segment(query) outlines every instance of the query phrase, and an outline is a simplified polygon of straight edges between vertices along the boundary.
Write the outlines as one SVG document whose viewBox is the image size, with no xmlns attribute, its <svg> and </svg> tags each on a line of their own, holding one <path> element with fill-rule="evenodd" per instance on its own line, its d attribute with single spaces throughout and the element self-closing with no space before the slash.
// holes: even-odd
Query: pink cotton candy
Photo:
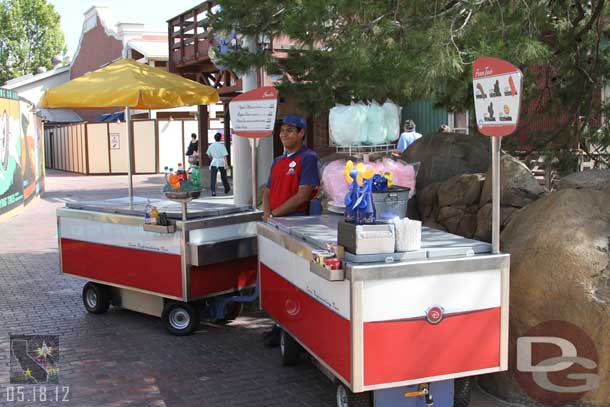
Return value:
<svg viewBox="0 0 610 407">
<path fill-rule="evenodd" d="M 327 164 L 322 171 L 322 187 L 329 198 L 331 202 L 341 205 L 343 204 L 345 195 L 347 194 L 349 186 L 343 174 L 345 169 L 346 160 L 336 160 Z"/>
<path fill-rule="evenodd" d="M 336 160 L 327 164 L 323 169 L 321 183 L 324 190 L 330 201 L 340 206 L 343 205 L 344 199 L 349 189 L 349 185 L 344 176 L 346 160 Z M 414 165 L 394 160 L 389 158 L 385 158 L 381 161 L 366 163 L 367 169 L 372 169 L 377 173 L 391 172 L 394 185 L 410 188 L 410 197 L 415 196 L 415 188 L 417 171 L 419 164 Z"/>
<path fill-rule="evenodd" d="M 384 158 L 382 163 L 383 165 L 383 171 L 391 172 L 394 185 L 411 188 L 409 196 L 411 197 L 415 195 L 416 178 L 418 164 L 414 165 L 394 160 L 388 158 Z"/>
</svg>

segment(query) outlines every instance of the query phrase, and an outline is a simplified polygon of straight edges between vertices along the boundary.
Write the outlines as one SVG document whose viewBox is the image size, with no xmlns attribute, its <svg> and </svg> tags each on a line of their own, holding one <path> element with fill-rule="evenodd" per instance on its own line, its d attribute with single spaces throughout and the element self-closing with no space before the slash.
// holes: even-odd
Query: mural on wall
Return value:
<svg viewBox="0 0 610 407">
<path fill-rule="evenodd" d="M 44 190 L 44 177 L 41 136 L 42 132 L 42 124 L 39 118 L 33 113 L 33 106 L 25 102 L 20 102 L 17 94 L 0 88 L 0 215 L 5 213 L 25 203 Z"/>
<path fill-rule="evenodd" d="M 7 92 L 0 98 L 0 169 L 0 213 L 7 212 L 17 206 L 22 204 L 23 198 L 23 188 L 21 164 L 22 142 L 21 129 L 19 123 L 19 103 L 15 94 Z"/>
</svg>

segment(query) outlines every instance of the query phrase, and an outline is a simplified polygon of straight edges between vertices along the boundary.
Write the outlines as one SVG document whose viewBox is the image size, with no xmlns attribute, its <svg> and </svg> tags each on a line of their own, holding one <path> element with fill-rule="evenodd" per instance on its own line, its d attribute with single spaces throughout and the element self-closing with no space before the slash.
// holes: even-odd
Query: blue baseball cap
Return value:
<svg viewBox="0 0 610 407">
<path fill-rule="evenodd" d="M 282 124 L 286 124 L 294 126 L 301 129 L 306 129 L 307 127 L 306 120 L 302 117 L 297 115 L 291 114 L 292 115 L 288 115 L 283 119 Z"/>
</svg>

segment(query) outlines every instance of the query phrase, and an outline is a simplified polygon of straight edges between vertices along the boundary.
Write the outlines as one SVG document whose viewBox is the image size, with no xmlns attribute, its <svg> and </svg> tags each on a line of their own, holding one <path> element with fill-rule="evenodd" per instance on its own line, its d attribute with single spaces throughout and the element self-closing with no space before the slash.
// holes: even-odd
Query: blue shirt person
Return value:
<svg viewBox="0 0 610 407">
<path fill-rule="evenodd" d="M 400 135 L 397 146 L 397 150 L 401 153 L 408 148 L 409 144 L 410 145 L 418 139 L 422 137 L 422 135 L 416 132 L 416 126 L 413 120 L 405 120 L 404 127 L 404 132 Z"/>
</svg>

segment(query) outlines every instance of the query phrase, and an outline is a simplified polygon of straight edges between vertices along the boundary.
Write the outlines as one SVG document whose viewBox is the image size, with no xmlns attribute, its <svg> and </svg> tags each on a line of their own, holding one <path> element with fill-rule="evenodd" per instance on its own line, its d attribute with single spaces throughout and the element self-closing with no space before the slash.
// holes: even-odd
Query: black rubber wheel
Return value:
<svg viewBox="0 0 610 407">
<path fill-rule="evenodd" d="M 189 335 L 195 331 L 199 325 L 200 319 L 199 309 L 194 305 L 189 303 L 174 301 L 165 303 L 161 318 L 166 329 L 172 334 L 178 336 L 182 336 Z"/>
<path fill-rule="evenodd" d="M 337 386 L 336 395 L 336 403 L 337 407 L 371 407 L 373 400 L 371 392 L 353 393 L 347 388 L 343 384 L 339 383 Z"/>
<path fill-rule="evenodd" d="M 91 282 L 87 282 L 83 288 L 82 297 L 84 306 L 87 311 L 94 314 L 102 314 L 108 311 L 110 304 L 110 293 L 108 287 L 103 285 Z"/>
<path fill-rule="evenodd" d="M 473 385 L 473 381 L 472 377 L 466 377 L 464 378 L 459 378 L 454 380 L 454 407 L 468 407 L 470 403 L 471 399 L 471 394 Z"/>
<path fill-rule="evenodd" d="M 289 334 L 282 329 L 280 339 L 280 349 L 283 366 L 294 366 L 299 364 L 300 360 L 300 355 L 302 351 L 301 345 Z"/>
</svg>

